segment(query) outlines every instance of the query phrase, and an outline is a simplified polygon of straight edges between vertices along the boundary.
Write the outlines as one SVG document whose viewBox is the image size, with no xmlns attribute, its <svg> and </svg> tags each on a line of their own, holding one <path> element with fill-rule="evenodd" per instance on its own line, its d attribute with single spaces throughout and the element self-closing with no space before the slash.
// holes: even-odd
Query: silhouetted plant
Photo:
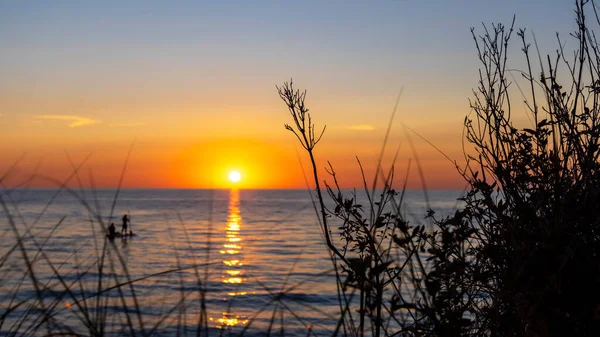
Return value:
<svg viewBox="0 0 600 337">
<path fill-rule="evenodd" d="M 426 233 L 424 225 L 412 226 L 402 217 L 399 207 L 405 192 L 399 193 L 393 189 L 393 168 L 387 173 L 378 191 L 373 184 L 373 190 L 369 190 L 364 176 L 364 193 L 368 201 L 367 205 L 359 204 L 356 191 L 346 194 L 340 189 L 333 167 L 329 163 L 328 172 L 334 184 L 323 183 L 334 205 L 332 209 L 326 208 L 321 189 L 313 150 L 320 137 L 315 138 L 310 116 L 304 102 L 307 93 L 294 89 L 291 81 L 278 88 L 279 94 L 286 104 L 294 120 L 294 128 L 286 124 L 286 128 L 294 133 L 310 156 L 314 178 L 316 183 L 317 209 L 327 245 L 332 251 L 334 264 L 340 263 L 341 270 L 346 276 L 338 275 L 339 293 L 341 317 L 338 325 L 344 329 L 344 335 L 353 335 L 362 336 L 370 329 L 372 336 L 391 335 L 390 329 L 396 330 L 402 328 L 411 333 L 420 331 L 431 321 L 431 316 L 422 304 L 430 296 L 424 293 L 423 281 L 420 275 L 426 275 L 428 269 L 419 252 L 424 252 L 430 238 L 436 235 Z M 335 232 L 331 228 L 333 219 L 336 219 Z M 408 282 L 403 281 L 402 274 L 406 274 Z M 357 300 L 353 299 L 356 290 L 359 294 Z M 406 293 L 411 293 L 409 298 L 405 298 Z M 337 235 L 340 241 L 333 241 Z M 410 283 L 417 283 L 416 287 Z"/>
<path fill-rule="evenodd" d="M 528 85 L 529 95 L 523 95 L 532 128 L 518 128 L 513 121 L 507 52 L 513 27 L 495 25 L 481 37 L 474 37 L 482 67 L 478 89 L 471 104 L 475 116 L 465 119 L 466 138 L 474 147 L 475 153 L 468 157 L 471 163 L 467 177 L 472 189 L 465 199 L 471 227 L 478 229 L 478 244 L 472 252 L 483 271 L 479 285 L 491 298 L 490 304 L 478 313 L 489 325 L 489 329 L 499 335 L 553 336 L 574 335 L 596 335 L 600 333 L 596 311 L 600 302 L 600 292 L 597 286 L 600 279 L 600 231 L 600 215 L 597 206 L 600 201 L 599 142 L 600 137 L 599 100 L 600 59 L 599 46 L 590 25 L 600 24 L 593 1 L 577 0 L 575 4 L 577 30 L 571 35 L 578 45 L 571 57 L 565 52 L 563 43 L 558 36 L 559 48 L 554 56 L 547 56 L 544 62 L 540 56 L 540 73 L 537 77 L 532 70 L 529 44 L 524 30 L 518 31 L 528 68 L 520 73 Z M 593 23 L 586 16 L 586 7 L 595 14 Z"/>
<path fill-rule="evenodd" d="M 318 178 L 315 174 L 322 221 L 328 245 L 338 257 L 347 278 L 340 277 L 342 318 L 347 334 L 364 335 L 366 317 L 370 318 L 372 335 L 433 336 L 531 336 L 596 335 L 600 334 L 600 200 L 600 47 L 591 26 L 600 24 L 594 1 L 576 0 L 575 5 L 577 29 L 572 35 L 578 46 L 570 57 L 559 36 L 556 55 L 542 58 L 538 50 L 539 74 L 535 72 L 525 30 L 517 31 L 528 68 L 522 72 L 507 67 L 510 41 L 515 26 L 494 25 L 481 36 L 472 31 L 481 64 L 479 85 L 471 102 L 472 113 L 465 118 L 466 169 L 459 170 L 469 185 L 462 208 L 450 217 L 435 220 L 433 210 L 426 216 L 433 219 L 433 226 L 426 229 L 423 224 L 410 225 L 398 211 L 403 195 L 392 190 L 392 178 L 384 179 L 380 199 L 374 200 L 374 190 L 365 189 L 369 205 L 358 205 L 355 192 L 348 196 L 339 189 L 334 170 L 328 165 L 334 184 L 325 186 L 334 205 L 332 211 L 326 208 L 320 191 Z M 514 122 L 514 86 L 522 96 L 532 127 L 523 127 Z M 288 97 L 301 97 L 300 105 L 305 112 L 304 95 L 281 95 L 292 111 L 296 104 Z M 351 305 L 358 305 L 358 327 L 353 327 Z M 340 231 L 340 248 L 333 245 L 333 227 Z M 353 302 L 350 288 L 359 289 L 361 299 Z M 311 162 L 316 173 L 315 159 L 310 148 Z M 286 92 L 294 92 L 291 84 L 285 84 Z M 329 223 L 333 217 L 339 222 L 340 226 Z M 586 15 L 586 11 L 593 13 L 592 22 Z M 307 131 L 297 127 L 301 135 Z"/>
<path fill-rule="evenodd" d="M 600 130 L 599 80 L 600 58 L 598 44 L 591 26 L 600 24 L 593 2 L 578 0 L 575 4 L 577 31 L 571 34 L 578 46 L 570 57 L 566 52 L 559 36 L 556 56 L 539 57 L 540 76 L 534 74 L 525 30 L 517 30 L 527 65 L 526 71 L 514 71 L 507 67 L 509 42 L 515 26 L 494 25 L 481 36 L 473 35 L 481 64 L 479 85 L 471 102 L 473 114 L 465 119 L 466 140 L 474 149 L 466 154 L 469 164 L 463 174 L 471 189 L 464 198 L 465 208 L 439 225 L 448 225 L 454 234 L 466 228 L 468 236 L 454 238 L 468 246 L 465 255 L 451 254 L 462 265 L 460 274 L 440 273 L 453 282 L 467 286 L 466 298 L 472 298 L 466 308 L 472 319 L 470 333 L 498 336 L 529 336 L 598 335 L 600 331 L 598 312 L 600 296 L 597 286 L 600 279 L 600 214 L 596 206 L 600 201 L 599 148 Z M 520 127 L 514 121 L 514 101 L 510 85 L 516 85 L 523 99 L 532 128 Z M 515 72 L 523 79 L 529 93 L 525 95 L 518 81 L 509 79 Z M 594 12 L 594 21 L 590 22 L 586 16 L 586 7 Z M 443 255 L 435 254 L 435 266 L 443 261 Z"/>
</svg>

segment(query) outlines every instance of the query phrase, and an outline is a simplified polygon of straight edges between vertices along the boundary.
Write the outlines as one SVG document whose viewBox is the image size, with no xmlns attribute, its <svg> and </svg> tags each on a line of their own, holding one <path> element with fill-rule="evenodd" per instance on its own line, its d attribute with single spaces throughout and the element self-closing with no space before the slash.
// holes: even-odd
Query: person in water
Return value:
<svg viewBox="0 0 600 337">
<path fill-rule="evenodd" d="M 128 227 L 128 222 L 130 222 L 130 220 L 127 215 L 128 214 L 125 214 L 122 219 L 123 223 L 122 224 L 122 228 L 121 232 L 122 236 L 123 234 L 127 235 L 128 233 L 127 229 Z"/>
<path fill-rule="evenodd" d="M 114 223 L 111 223 L 109 227 L 109 236 L 112 237 L 116 236 L 116 231 Z"/>
</svg>

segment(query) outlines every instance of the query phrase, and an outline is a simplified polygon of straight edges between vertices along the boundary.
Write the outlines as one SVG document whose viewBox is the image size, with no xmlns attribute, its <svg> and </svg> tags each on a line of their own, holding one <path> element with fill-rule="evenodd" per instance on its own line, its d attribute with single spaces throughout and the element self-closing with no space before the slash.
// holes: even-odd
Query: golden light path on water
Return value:
<svg viewBox="0 0 600 337">
<path fill-rule="evenodd" d="M 242 238 L 240 234 L 242 219 L 240 214 L 239 201 L 239 189 L 232 189 L 230 193 L 227 224 L 225 230 L 225 242 L 220 253 L 223 257 L 223 263 L 225 266 L 225 271 L 222 277 L 222 282 L 231 288 L 227 294 L 229 298 L 237 296 L 245 296 L 246 292 L 240 290 L 245 280 L 244 276 L 243 263 L 241 255 L 242 245 Z M 246 317 L 241 317 L 229 311 L 222 312 L 222 317 L 217 320 L 219 328 L 226 326 L 246 325 L 248 321 Z"/>
</svg>

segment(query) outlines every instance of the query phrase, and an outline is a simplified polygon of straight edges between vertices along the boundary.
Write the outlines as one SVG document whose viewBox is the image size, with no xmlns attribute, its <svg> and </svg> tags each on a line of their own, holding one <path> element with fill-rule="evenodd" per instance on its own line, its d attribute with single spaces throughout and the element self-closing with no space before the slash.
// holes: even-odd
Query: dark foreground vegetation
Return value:
<svg viewBox="0 0 600 337">
<path fill-rule="evenodd" d="M 565 43 L 558 35 L 557 52 L 546 56 L 532 49 L 528 32 L 514 29 L 514 24 L 485 26 L 482 33 L 472 32 L 480 62 L 480 79 L 471 102 L 471 112 L 464 120 L 466 164 L 454 164 L 468 184 L 462 207 L 449 217 L 439 217 L 431 210 L 422 222 L 410 223 L 401 212 L 404 190 L 394 190 L 394 169 L 384 170 L 379 164 L 375 175 L 360 188 L 370 202 L 360 205 L 355 194 L 346 194 L 339 188 L 333 167 L 328 165 L 328 183 L 319 178 L 314 150 L 323 133 L 315 128 L 305 103 L 306 93 L 295 89 L 291 82 L 277 88 L 294 121 L 285 127 L 294 133 L 310 157 L 316 190 L 315 207 L 337 276 L 339 315 L 334 336 L 600 336 L 600 48 L 593 28 L 598 28 L 600 21 L 594 1 L 576 0 L 575 7 L 577 30 L 567 39 L 576 45 L 574 52 L 563 50 Z M 0 276 L 4 275 L 5 263 L 12 254 L 20 254 L 26 269 L 21 284 L 34 290 L 32 298 L 20 299 L 15 295 L 0 315 L 0 330 L 15 336 L 42 335 L 51 336 L 158 335 L 171 326 L 174 335 L 224 335 L 223 330 L 210 329 L 206 309 L 208 264 L 199 256 L 196 264 L 162 272 L 171 274 L 190 269 L 195 275 L 194 290 L 185 292 L 182 278 L 176 304 L 150 323 L 142 318 L 134 286 L 139 280 L 130 278 L 125 259 L 107 238 L 95 243 L 96 260 L 85 270 L 77 270 L 75 275 L 63 275 L 44 250 L 48 238 L 34 238 L 29 227 L 23 232 L 16 224 L 21 216 L 11 210 L 12 201 L 6 189 L 0 196 L 0 206 L 15 239 L 14 248 L 0 256 Z M 77 166 L 71 178 L 57 185 L 77 197 L 89 212 L 91 228 L 98 223 L 103 232 L 107 227 L 96 206 L 88 203 L 77 192 L 65 186 L 72 179 L 79 179 Z M 516 71 L 507 66 L 509 48 L 522 49 L 527 68 Z M 37 268 L 43 262 L 50 270 L 55 297 L 46 297 L 50 281 L 40 281 Z M 60 312 L 66 303 L 75 314 L 77 329 L 61 320 Z M 196 305 L 192 322 L 186 322 L 185 303 L 191 301 Z M 516 107 L 530 122 L 521 126 L 514 118 Z M 95 274 L 92 287 L 82 281 L 87 274 Z M 108 312 L 118 306 L 119 323 Z M 190 323 L 196 327 L 192 332 L 184 329 Z M 307 335 L 318 334 L 307 326 Z M 105 294 L 116 291 L 118 295 L 109 297 Z"/>
<path fill-rule="evenodd" d="M 409 223 L 400 211 L 404 192 L 392 189 L 393 169 L 385 173 L 379 165 L 372 183 L 363 185 L 370 204 L 359 205 L 355 194 L 346 195 L 338 188 L 335 171 L 328 165 L 329 184 L 318 176 L 314 150 L 323 133 L 315 128 L 305 103 L 306 93 L 295 89 L 290 81 L 277 89 L 288 108 L 294 123 L 285 127 L 294 133 L 310 157 L 316 188 L 318 213 L 333 263 L 337 267 L 340 311 L 339 327 L 343 335 L 406 336 L 600 336 L 600 120 L 600 48 L 594 30 L 600 23 L 594 1 L 576 0 L 575 7 L 577 30 L 570 35 L 569 43 L 577 43 L 574 52 L 564 50 L 565 41 L 559 36 L 555 54 L 544 56 L 532 50 L 527 31 L 500 24 L 483 27 L 483 34 L 472 31 L 480 63 L 480 79 L 471 102 L 471 112 L 464 120 L 466 165 L 454 164 L 468 184 L 463 207 L 450 217 L 437 218 L 432 210 L 422 223 Z M 522 49 L 527 69 L 514 71 L 507 66 L 509 48 Z M 529 119 L 527 127 L 519 126 L 514 117 L 517 109 Z M 336 205 L 327 209 L 322 191 L 326 192 Z"/>
</svg>

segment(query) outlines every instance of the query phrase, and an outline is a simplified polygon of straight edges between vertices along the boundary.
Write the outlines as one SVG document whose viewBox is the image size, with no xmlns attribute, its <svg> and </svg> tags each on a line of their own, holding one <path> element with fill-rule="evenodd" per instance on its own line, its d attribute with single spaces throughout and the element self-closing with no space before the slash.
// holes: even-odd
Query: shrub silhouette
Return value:
<svg viewBox="0 0 600 337">
<path fill-rule="evenodd" d="M 339 189 L 333 167 L 328 166 L 334 184 L 324 186 L 335 205 L 333 210 L 326 209 L 320 187 L 313 151 L 314 128 L 304 101 L 306 94 L 294 89 L 291 81 L 278 89 L 295 121 L 294 127 L 287 126 L 304 144 L 310 155 L 317 191 L 320 220 L 335 264 L 340 264 L 340 323 L 346 334 L 363 335 L 369 321 L 372 335 L 429 336 L 485 335 L 490 336 L 600 336 L 600 195 L 600 46 L 591 27 L 600 25 L 600 20 L 593 1 L 577 0 L 575 6 L 577 29 L 571 36 L 577 46 L 572 54 L 564 49 L 564 43 L 557 34 L 559 48 L 554 55 L 543 58 L 538 50 L 535 67 L 526 30 L 517 30 L 527 69 L 522 71 L 511 70 L 506 64 L 515 24 L 484 26 L 483 36 L 472 32 L 480 63 L 480 78 L 471 103 L 471 113 L 464 119 L 466 168 L 457 167 L 470 187 L 463 199 L 465 205 L 452 216 L 437 220 L 432 210 L 426 217 L 433 219 L 433 227 L 427 230 L 423 224 L 409 224 L 399 211 L 404 193 L 392 190 L 393 170 L 384 180 L 379 193 L 364 187 L 369 205 L 358 205 L 354 194 L 346 195 Z M 523 103 L 532 126 L 522 127 L 514 120 L 515 102 Z M 352 300 L 357 288 L 360 300 Z M 335 218 L 341 224 L 331 225 Z"/>
<path fill-rule="evenodd" d="M 597 14 L 591 22 L 584 11 L 588 8 L 596 15 L 593 2 L 578 0 L 575 7 L 577 31 L 571 34 L 578 46 L 572 56 L 566 53 L 559 36 L 559 48 L 554 56 L 548 56 L 538 64 L 541 70 L 539 76 L 533 73 L 525 30 L 517 31 L 529 69 L 520 73 L 527 83 L 529 95 L 522 94 L 533 125 L 529 128 L 517 128 L 512 118 L 509 73 L 506 64 L 508 47 L 514 23 L 507 29 L 501 25 L 496 25 L 482 37 L 474 37 L 482 67 L 477 93 L 471 104 L 474 114 L 465 120 L 466 138 L 474 147 L 475 154 L 468 157 L 471 165 L 465 175 L 472 189 L 465 199 L 467 206 L 460 219 L 469 222 L 471 228 L 477 229 L 477 243 L 471 253 L 481 271 L 474 280 L 492 299 L 480 314 L 499 335 L 549 336 L 599 334 L 596 311 L 600 301 L 597 285 L 600 280 L 599 257 L 600 213 L 597 207 L 600 201 L 599 150 L 600 129 L 599 80 L 600 55 L 596 38 L 590 26 L 600 23 Z"/>
</svg>

